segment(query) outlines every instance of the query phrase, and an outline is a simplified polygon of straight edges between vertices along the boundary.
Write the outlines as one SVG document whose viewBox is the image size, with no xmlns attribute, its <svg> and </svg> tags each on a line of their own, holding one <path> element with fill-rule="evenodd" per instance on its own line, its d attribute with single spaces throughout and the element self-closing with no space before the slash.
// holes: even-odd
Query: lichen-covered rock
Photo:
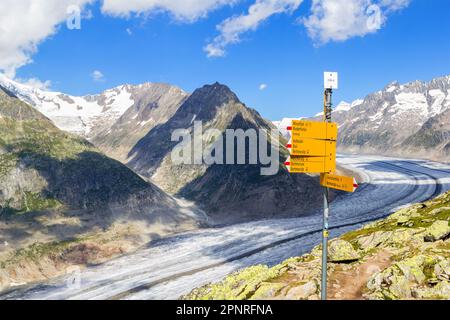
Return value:
<svg viewBox="0 0 450 320">
<path fill-rule="evenodd" d="M 444 212 L 450 212 L 450 207 L 442 207 L 434 209 L 428 213 L 430 214 L 428 215 L 434 216 L 440 214 Z"/>
<path fill-rule="evenodd" d="M 445 194 L 424 204 L 420 204 L 399 211 L 390 218 L 371 223 L 360 229 L 349 232 L 336 239 L 329 242 L 329 263 L 328 267 L 329 283 L 329 298 L 337 299 L 450 299 L 450 241 L 447 230 L 450 217 L 450 191 Z M 198 297 L 205 298 L 224 299 L 224 292 L 230 292 L 226 296 L 236 299 L 243 297 L 247 299 L 319 299 L 320 291 L 322 246 L 318 244 L 311 252 L 300 257 L 290 259 L 271 269 L 263 268 L 255 270 L 258 274 L 250 275 L 252 279 L 244 280 L 248 274 L 242 278 L 245 284 L 238 281 L 236 276 L 232 282 L 223 281 L 221 289 L 211 285 Z M 425 238 L 432 235 L 434 242 L 426 242 Z M 267 272 L 278 275 L 267 277 Z"/>
<path fill-rule="evenodd" d="M 337 240 L 331 241 L 329 245 L 328 256 L 329 261 L 334 263 L 345 262 L 351 262 L 359 260 L 360 256 L 349 242 L 344 240 L 338 239 Z"/>
<path fill-rule="evenodd" d="M 400 269 L 408 281 L 420 284 L 424 283 L 427 277 L 424 273 L 424 269 L 427 267 L 434 266 L 438 261 L 435 257 L 422 255 L 418 255 L 409 259 L 397 262 L 395 265 Z"/>
<path fill-rule="evenodd" d="M 395 230 L 390 238 L 387 242 L 388 245 L 403 245 L 408 242 L 412 240 L 413 236 L 417 233 L 417 230 L 413 229 L 399 229 Z"/>
<path fill-rule="evenodd" d="M 437 279 L 443 281 L 450 281 L 450 259 L 445 259 L 436 264 L 434 268 L 434 272 L 436 276 Z"/>
<path fill-rule="evenodd" d="M 377 247 L 388 240 L 391 237 L 393 233 L 392 231 L 377 231 L 366 236 L 362 236 L 357 239 L 357 242 L 360 247 L 365 250 L 369 250 Z"/>
<path fill-rule="evenodd" d="M 423 292 L 429 283 L 427 280 L 434 277 L 433 271 L 436 265 L 443 261 L 443 257 L 438 256 L 422 255 L 418 255 L 413 257 L 396 263 L 390 267 L 380 272 L 373 275 L 368 281 L 367 286 L 370 292 L 369 297 L 377 299 L 410 299 L 417 296 L 417 292 Z"/>
<path fill-rule="evenodd" d="M 239 300 L 250 299 L 255 293 L 262 282 L 266 282 L 279 275 L 279 268 L 270 268 L 266 266 L 258 265 L 233 274 L 224 279 L 222 282 L 212 285 L 207 285 L 198 289 L 193 290 L 191 293 L 182 298 L 188 300 Z"/>
<path fill-rule="evenodd" d="M 404 223 L 408 221 L 412 218 L 415 218 L 419 216 L 418 210 L 423 208 L 425 204 L 418 204 L 411 207 L 405 208 L 400 210 L 389 217 L 385 220 L 390 221 L 397 220 L 398 224 Z"/>
<path fill-rule="evenodd" d="M 448 221 L 444 221 L 440 220 L 435 222 L 427 229 L 425 237 L 425 241 L 432 242 L 433 242 L 446 238 L 449 234 L 450 236 L 450 226 Z"/>
<path fill-rule="evenodd" d="M 262 283 L 261 283 L 256 291 L 251 297 L 250 300 L 264 300 L 273 299 L 282 288 L 286 285 L 282 283 L 276 283 L 264 282 Z"/>
<path fill-rule="evenodd" d="M 438 285 L 424 287 L 413 290 L 413 294 L 414 298 L 418 299 L 439 300 L 449 299 L 450 295 L 450 283 L 447 281 L 443 281 L 436 284 Z"/>
<path fill-rule="evenodd" d="M 318 290 L 318 287 L 315 281 L 310 281 L 306 283 L 298 286 L 296 286 L 289 290 L 286 296 L 285 297 L 286 300 L 305 300 L 312 296 L 316 294 Z"/>
<path fill-rule="evenodd" d="M 388 299 L 392 300 L 397 299 L 407 299 L 412 297 L 410 286 L 408 281 L 398 268 L 391 267 L 371 277 L 367 284 L 367 288 L 371 291 L 369 298 L 376 299 Z"/>
</svg>

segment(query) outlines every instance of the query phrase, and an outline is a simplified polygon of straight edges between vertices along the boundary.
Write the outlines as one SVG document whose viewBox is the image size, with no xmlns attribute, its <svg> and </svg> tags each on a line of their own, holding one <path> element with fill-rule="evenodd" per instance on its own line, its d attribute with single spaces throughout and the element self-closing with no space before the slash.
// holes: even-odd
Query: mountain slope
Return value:
<svg viewBox="0 0 450 320">
<path fill-rule="evenodd" d="M 429 119 L 418 132 L 411 136 L 404 142 L 404 146 L 410 150 L 410 153 L 416 152 L 417 153 L 424 153 L 428 156 L 430 156 L 430 152 L 437 157 L 441 154 L 450 154 L 450 109 L 447 110 L 436 116 Z"/>
<path fill-rule="evenodd" d="M 151 84 L 147 83 L 132 89 L 131 91 L 134 103 L 113 125 L 104 129 L 90 139 L 95 145 L 108 155 L 125 163 L 131 150 L 138 141 L 157 125 L 162 124 L 171 118 L 188 96 L 185 92 L 176 87 L 165 84 Z"/>
<path fill-rule="evenodd" d="M 223 133 L 228 129 L 264 129 L 270 132 L 274 128 L 272 124 L 265 120 L 254 110 L 247 108 L 229 88 L 217 83 L 196 90 L 183 104 L 169 121 L 156 127 L 137 143 L 131 152 L 128 165 L 142 175 L 149 178 L 167 192 L 192 200 L 199 204 L 217 221 L 222 222 L 247 220 L 254 218 L 300 214 L 306 209 L 319 204 L 318 182 L 311 177 L 304 175 L 291 175 L 282 169 L 275 176 L 261 176 L 261 165 L 173 164 L 171 154 L 179 142 L 171 142 L 171 136 L 175 129 L 186 129 L 192 134 L 195 121 L 202 121 L 203 131 L 214 128 Z M 216 144 L 215 140 L 207 136 L 204 141 L 206 151 Z M 286 149 L 281 146 L 281 162 L 286 155 Z M 224 147 L 224 159 L 226 159 L 226 148 Z"/>
<path fill-rule="evenodd" d="M 341 151 L 380 153 L 392 155 L 408 155 L 417 156 L 424 155 L 428 157 L 444 160 L 449 160 L 449 149 L 445 147 L 450 143 L 448 132 L 448 111 L 450 107 L 450 76 L 435 79 L 430 82 L 423 82 L 417 81 L 402 85 L 395 82 L 389 85 L 382 90 L 366 97 L 363 102 L 359 101 L 349 108 L 342 108 L 333 112 L 333 120 L 340 124 L 340 133 L 339 142 Z"/>
<path fill-rule="evenodd" d="M 185 208 L 181 208 L 177 201 L 153 185 L 148 183 L 122 164 L 103 155 L 90 143 L 83 139 L 61 131 L 53 125 L 51 121 L 30 106 L 22 102 L 9 91 L 0 86 L 0 225 L 2 240 L 7 241 L 13 245 L 21 246 L 31 241 L 40 234 L 45 234 L 45 239 L 60 239 L 78 235 L 97 228 L 107 228 L 118 221 L 142 221 L 149 225 L 166 224 L 165 229 L 175 229 L 184 222 L 195 224 L 197 219 L 196 213 Z M 50 225 L 57 220 L 63 221 L 70 218 L 79 219 L 78 225 L 67 225 L 60 223 L 48 229 L 42 223 L 43 219 Z M 23 228 L 22 224 L 27 225 L 25 234 L 16 233 Z"/>
</svg>

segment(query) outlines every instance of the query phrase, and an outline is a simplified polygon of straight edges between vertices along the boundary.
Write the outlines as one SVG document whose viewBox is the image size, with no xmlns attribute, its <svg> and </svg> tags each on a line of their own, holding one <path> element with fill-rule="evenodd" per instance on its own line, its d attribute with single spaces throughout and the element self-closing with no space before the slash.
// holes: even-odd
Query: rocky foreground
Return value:
<svg viewBox="0 0 450 320">
<path fill-rule="evenodd" d="M 417 204 L 399 211 L 384 220 L 372 223 L 359 230 L 348 233 L 330 242 L 329 258 L 330 262 L 328 271 L 329 279 L 328 295 L 330 299 L 450 299 L 450 191 L 437 198 L 426 203 Z M 317 246 L 312 252 L 301 257 L 292 258 L 272 268 L 261 265 L 252 267 L 233 274 L 216 284 L 211 284 L 194 290 L 182 299 L 193 300 L 261 300 L 270 299 L 309 300 L 320 299 L 321 246 Z"/>
</svg>

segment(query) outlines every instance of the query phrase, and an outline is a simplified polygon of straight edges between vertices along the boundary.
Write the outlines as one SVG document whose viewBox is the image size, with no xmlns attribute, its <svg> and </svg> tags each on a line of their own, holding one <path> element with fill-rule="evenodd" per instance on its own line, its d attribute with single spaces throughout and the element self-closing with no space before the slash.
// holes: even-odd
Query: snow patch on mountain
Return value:
<svg viewBox="0 0 450 320">
<path fill-rule="evenodd" d="M 10 91 L 23 101 L 31 105 L 54 122 L 56 126 L 62 130 L 67 131 L 87 137 L 90 136 L 92 131 L 110 123 L 114 123 L 118 119 L 134 104 L 131 93 L 130 86 L 124 85 L 106 91 L 98 95 L 91 95 L 79 97 L 64 94 L 60 92 L 50 92 L 36 89 L 7 78 L 3 75 L 0 75 L 0 85 L 4 87 Z"/>
<path fill-rule="evenodd" d="M 397 114 L 412 111 L 421 113 L 426 118 L 428 114 L 428 103 L 425 95 L 418 93 L 399 93 L 395 98 L 397 103 L 392 106 L 390 110 Z"/>
<path fill-rule="evenodd" d="M 449 148 L 446 148 L 449 134 L 445 122 L 448 118 L 443 115 L 450 110 L 450 76 L 433 79 L 428 82 L 415 81 L 401 85 L 396 82 L 389 84 L 382 90 L 367 96 L 363 102 L 350 109 L 348 104 L 341 104 L 341 111 L 333 113 L 333 120 L 339 123 L 340 127 L 339 143 L 341 148 L 353 152 L 378 152 L 391 155 L 399 154 L 399 150 L 405 150 L 405 145 L 410 146 L 411 154 L 426 153 L 433 153 L 433 157 L 446 160 Z M 434 129 L 429 129 L 432 124 Z M 423 149 L 417 150 L 418 146 Z"/>
<path fill-rule="evenodd" d="M 350 103 L 343 101 L 334 109 L 334 112 L 348 111 L 362 104 L 364 100 L 358 99 Z M 323 114 L 322 112 L 321 114 Z"/>
</svg>

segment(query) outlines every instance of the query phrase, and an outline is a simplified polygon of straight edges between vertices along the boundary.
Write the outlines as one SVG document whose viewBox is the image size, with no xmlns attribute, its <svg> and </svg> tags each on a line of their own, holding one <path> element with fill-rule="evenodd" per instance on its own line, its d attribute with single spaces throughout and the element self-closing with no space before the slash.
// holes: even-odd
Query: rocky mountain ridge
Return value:
<svg viewBox="0 0 450 320">
<path fill-rule="evenodd" d="M 107 90 L 100 94 L 83 96 L 74 96 L 62 93 L 36 89 L 5 77 L 4 75 L 0 74 L 0 85 L 10 91 L 20 99 L 30 105 L 53 121 L 59 129 L 91 139 L 99 135 L 103 135 L 110 130 L 117 120 L 122 116 L 132 107 L 139 109 L 143 109 L 143 104 L 154 105 L 158 105 L 159 101 L 164 99 L 168 100 L 173 95 L 175 100 L 180 99 L 184 99 L 187 94 L 179 88 L 165 84 L 151 83 L 146 83 L 138 85 L 132 85 L 126 84 Z M 146 125 L 141 122 L 136 125 L 143 126 Z M 173 102 L 168 101 L 168 105 Z"/>
<path fill-rule="evenodd" d="M 309 176 L 291 176 L 281 167 L 274 176 L 261 176 L 261 164 L 249 165 L 248 148 L 246 155 L 247 165 L 203 164 L 173 164 L 172 153 L 180 142 L 171 141 L 172 132 L 181 129 L 186 130 L 192 135 L 197 121 L 202 123 L 203 132 L 213 128 L 223 135 L 229 129 L 249 130 L 247 129 L 264 130 L 269 134 L 269 145 L 275 137 L 271 137 L 273 125 L 261 117 L 255 110 L 247 108 L 227 86 L 216 83 L 195 90 L 167 122 L 156 127 L 137 143 L 130 153 L 130 160 L 127 165 L 143 176 L 149 178 L 167 192 L 196 202 L 219 222 L 239 221 L 284 214 L 299 214 L 306 208 L 297 204 L 306 202 L 316 206 L 321 200 L 312 197 L 314 188 L 319 188 L 317 181 Z M 280 166 L 287 153 L 284 146 L 286 142 L 274 145 L 280 152 L 280 159 L 276 158 L 276 167 Z M 204 150 L 210 150 L 216 144 L 216 138 L 203 136 Z M 227 159 L 225 146 L 222 147 L 223 159 Z M 311 201 L 297 201 L 300 197 Z M 278 140 L 280 135 L 275 133 Z M 192 144 L 194 150 L 195 140 Z"/>
<path fill-rule="evenodd" d="M 369 95 L 363 100 L 358 100 L 351 104 L 343 104 L 333 112 L 333 120 L 339 123 L 340 127 L 339 146 L 342 152 L 382 153 L 388 155 L 406 155 L 448 161 L 450 156 L 450 133 L 448 125 L 448 115 L 450 108 L 450 75 L 427 82 L 415 81 L 402 85 L 397 82 L 393 82 L 380 91 Z"/>
<path fill-rule="evenodd" d="M 203 217 L 201 211 L 181 206 L 179 202 L 152 184 L 147 182 L 121 163 L 104 155 L 90 143 L 82 138 L 59 130 L 49 119 L 27 104 L 21 101 L 11 92 L 0 86 L 0 241 L 12 244 L 7 249 L 20 248 L 37 241 L 61 240 L 73 238 L 93 230 L 106 229 L 115 224 L 141 222 L 154 232 L 162 225 L 166 231 L 175 230 L 184 224 L 199 225 Z"/>
</svg>

